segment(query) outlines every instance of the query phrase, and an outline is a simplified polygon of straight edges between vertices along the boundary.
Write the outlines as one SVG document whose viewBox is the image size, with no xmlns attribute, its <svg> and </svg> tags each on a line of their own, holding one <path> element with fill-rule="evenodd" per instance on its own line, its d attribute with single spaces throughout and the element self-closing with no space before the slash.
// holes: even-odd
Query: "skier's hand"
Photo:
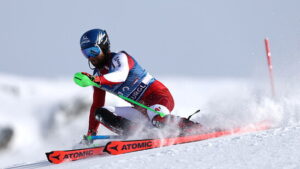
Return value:
<svg viewBox="0 0 300 169">
<path fill-rule="evenodd" d="M 88 146 L 89 145 L 93 143 L 93 140 L 87 138 L 89 137 L 87 135 L 83 135 L 83 139 L 81 140 L 79 144 Z"/>
<path fill-rule="evenodd" d="M 100 77 L 98 76 L 92 76 L 91 74 L 84 72 L 80 72 L 83 74 L 87 76 L 87 78 L 88 76 L 90 80 L 100 85 Z"/>
</svg>

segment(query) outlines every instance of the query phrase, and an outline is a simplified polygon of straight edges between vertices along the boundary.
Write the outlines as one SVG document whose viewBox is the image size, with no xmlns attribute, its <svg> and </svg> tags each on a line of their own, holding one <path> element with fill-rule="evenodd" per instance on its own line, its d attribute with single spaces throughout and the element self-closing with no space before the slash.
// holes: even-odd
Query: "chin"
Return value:
<svg viewBox="0 0 300 169">
<path fill-rule="evenodd" d="M 95 65 L 93 64 L 96 68 L 101 69 L 102 69 L 104 65 L 100 63 L 96 64 Z"/>
<path fill-rule="evenodd" d="M 93 60 L 92 62 L 91 60 L 91 64 L 95 67 L 99 69 L 102 69 L 104 65 L 104 62 L 102 61 L 97 60 Z"/>
</svg>

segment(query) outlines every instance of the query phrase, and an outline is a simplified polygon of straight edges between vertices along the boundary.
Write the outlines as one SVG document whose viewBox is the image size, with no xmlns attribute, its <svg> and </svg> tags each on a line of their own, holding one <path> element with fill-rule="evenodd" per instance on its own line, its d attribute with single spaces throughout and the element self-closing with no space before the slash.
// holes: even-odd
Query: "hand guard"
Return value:
<svg viewBox="0 0 300 169">
<path fill-rule="evenodd" d="M 87 76 L 87 78 L 88 76 L 90 80 L 100 85 L 101 84 L 100 77 L 101 76 L 94 76 L 86 72 L 80 72 L 83 74 Z"/>
</svg>

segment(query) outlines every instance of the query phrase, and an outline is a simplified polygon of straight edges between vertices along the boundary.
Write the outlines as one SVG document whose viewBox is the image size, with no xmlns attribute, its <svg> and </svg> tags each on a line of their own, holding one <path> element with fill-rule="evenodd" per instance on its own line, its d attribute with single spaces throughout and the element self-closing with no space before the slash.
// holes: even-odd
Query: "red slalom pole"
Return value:
<svg viewBox="0 0 300 169">
<path fill-rule="evenodd" d="M 272 96 L 275 97 L 275 88 L 274 84 L 273 69 L 271 56 L 270 47 L 269 39 L 267 38 L 265 38 L 264 42 L 265 40 L 265 43 L 266 53 L 268 65 L 269 74 L 271 87 L 272 92 Z"/>
</svg>

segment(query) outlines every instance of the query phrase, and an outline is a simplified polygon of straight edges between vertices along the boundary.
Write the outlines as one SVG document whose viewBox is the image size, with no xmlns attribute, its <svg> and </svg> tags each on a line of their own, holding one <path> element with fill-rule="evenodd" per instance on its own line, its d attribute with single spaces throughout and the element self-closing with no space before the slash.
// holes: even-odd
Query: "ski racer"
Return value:
<svg viewBox="0 0 300 169">
<path fill-rule="evenodd" d="M 138 130 L 138 126 L 141 124 L 150 128 L 162 128 L 171 123 L 175 123 L 178 128 L 183 131 L 187 128 L 194 127 L 200 127 L 201 125 L 184 118 L 172 115 L 171 114 L 174 107 L 174 101 L 172 95 L 166 86 L 152 76 L 130 55 L 126 51 L 114 52 L 110 52 L 110 43 L 108 35 L 106 31 L 101 29 L 93 29 L 84 33 L 80 40 L 81 51 L 89 63 L 93 65 L 93 75 L 82 71 L 82 74 L 86 75 L 94 82 L 100 85 L 102 87 L 93 87 L 93 102 L 90 109 L 89 122 L 87 136 L 96 135 L 100 123 L 112 131 L 120 135 L 127 135 L 135 132 Z M 166 114 L 166 116 L 162 117 L 154 112 L 133 104 L 131 107 L 112 107 L 104 106 L 105 100 L 106 92 L 124 96 L 147 106 L 155 110 Z"/>
</svg>

